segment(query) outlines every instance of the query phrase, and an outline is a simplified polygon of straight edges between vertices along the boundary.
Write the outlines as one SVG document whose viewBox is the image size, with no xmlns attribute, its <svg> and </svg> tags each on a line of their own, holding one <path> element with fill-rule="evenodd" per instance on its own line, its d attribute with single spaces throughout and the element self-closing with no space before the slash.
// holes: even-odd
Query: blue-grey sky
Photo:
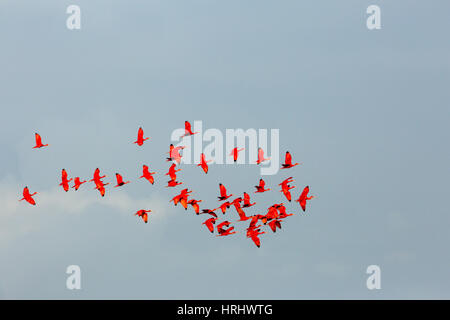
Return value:
<svg viewBox="0 0 450 320">
<path fill-rule="evenodd" d="M 1 0 L 0 5 L 0 109 L 0 298 L 7 299 L 110 299 L 311 299 L 450 298 L 449 213 L 447 202 L 449 190 L 450 44 L 448 40 L 450 3 L 446 1 L 292 1 L 173 1 Z M 280 155 L 289 150 L 302 165 L 265 179 L 272 188 L 287 176 L 294 175 L 294 197 L 298 197 L 299 187 L 309 184 L 314 195 L 306 214 L 301 214 L 297 203 L 287 207 L 297 215 L 287 218 L 280 232 L 261 235 L 262 246 L 259 250 L 241 233 L 222 238 L 211 235 L 201 223 L 204 219 L 167 203 L 176 192 L 163 187 L 167 165 L 164 160 L 172 131 L 188 120 L 202 120 L 204 128 L 280 128 Z M 250 191 L 260 178 L 256 166 L 211 166 L 207 177 L 195 166 L 184 166 L 179 176 L 209 208 L 215 205 L 219 182 L 225 183 L 234 194 Z M 90 177 L 95 167 L 100 167 L 111 183 L 115 171 L 134 181 L 121 190 L 108 189 L 103 200 L 90 184 L 66 193 L 58 186 L 60 170 L 65 167 L 71 176 Z M 66 290 L 66 267 L 75 264 L 82 268 L 82 290 Z M 381 6 L 381 29 L 369 31 L 366 26 L 366 8 L 373 3 Z M 73 3 L 81 7 L 81 30 L 66 29 L 66 8 Z M 381 290 L 366 289 L 366 267 L 373 264 L 381 266 Z M 144 162 L 158 171 L 154 187 L 135 180 Z M 248 214 L 252 214 L 282 200 L 279 191 L 253 197 L 260 205 Z M 38 193 L 36 208 L 17 201 L 25 184 Z M 151 138 L 141 149 L 131 144 L 140 125 Z M 132 214 L 144 205 L 154 210 L 146 225 Z M 51 145 L 47 149 L 31 150 L 36 130 Z"/>
</svg>

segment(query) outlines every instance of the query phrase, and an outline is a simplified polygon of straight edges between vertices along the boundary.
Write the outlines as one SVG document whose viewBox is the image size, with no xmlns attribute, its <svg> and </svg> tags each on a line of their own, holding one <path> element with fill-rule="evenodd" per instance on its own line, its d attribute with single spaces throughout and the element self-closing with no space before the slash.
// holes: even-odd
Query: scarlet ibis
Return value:
<svg viewBox="0 0 450 320">
<path fill-rule="evenodd" d="M 286 209 L 286 208 L 283 203 L 279 203 L 281 204 L 274 204 L 274 208 L 276 208 L 277 209 L 279 213 L 278 218 L 281 219 L 285 218 L 289 216 L 291 216 L 294 214 L 287 214 Z"/>
<path fill-rule="evenodd" d="M 248 195 L 245 191 L 244 193 L 244 197 L 243 199 L 244 203 L 243 207 L 245 208 L 250 207 L 256 204 L 256 202 L 251 203 L 249 193 Z"/>
<path fill-rule="evenodd" d="M 100 173 L 100 169 L 98 168 L 96 168 L 94 172 L 93 179 L 89 181 L 92 181 L 96 183 L 97 182 L 106 177 L 106 175 L 101 176 Z"/>
<path fill-rule="evenodd" d="M 219 201 L 222 201 L 227 199 L 232 196 L 232 194 L 228 194 L 227 196 L 227 191 L 225 186 L 221 183 L 219 183 L 220 192 L 220 196 L 218 197 Z"/>
<path fill-rule="evenodd" d="M 225 214 L 227 209 L 230 207 L 231 203 L 227 201 L 225 202 L 224 202 L 220 205 L 221 206 L 217 208 L 214 210 L 221 209 L 222 213 Z"/>
<path fill-rule="evenodd" d="M 191 190 L 190 192 L 187 188 L 182 190 L 181 190 L 180 194 L 179 194 L 174 197 L 169 201 L 171 202 L 173 201 L 175 206 L 179 203 L 181 199 L 183 199 L 187 200 L 188 196 L 189 198 L 189 193 L 193 192 Z"/>
<path fill-rule="evenodd" d="M 145 143 L 143 142 L 149 139 L 149 137 L 144 138 L 144 132 L 142 128 L 143 127 L 139 127 L 138 131 L 137 140 L 133 143 L 135 143 L 139 146 L 141 146 Z"/>
<path fill-rule="evenodd" d="M 182 156 L 180 153 L 181 150 L 185 148 L 185 146 L 180 146 L 174 147 L 173 143 L 172 145 L 171 143 L 169 151 L 169 156 L 167 159 L 167 161 L 177 162 L 175 163 L 179 164 L 181 163 Z"/>
<path fill-rule="evenodd" d="M 264 152 L 262 148 L 258 148 L 258 155 L 256 163 L 256 164 L 260 165 L 259 164 L 265 161 L 270 160 L 270 158 L 264 158 Z"/>
<path fill-rule="evenodd" d="M 282 165 L 281 169 L 285 169 L 294 167 L 295 166 L 301 164 L 299 163 L 292 164 L 292 157 L 289 151 L 286 151 L 285 158 L 285 163 L 283 164 Z"/>
<path fill-rule="evenodd" d="M 296 187 L 294 186 L 290 187 L 289 183 L 293 182 L 293 181 L 292 177 L 289 177 L 279 184 L 281 187 L 280 193 L 281 192 L 282 192 L 288 201 L 291 202 L 291 194 L 290 190 Z"/>
<path fill-rule="evenodd" d="M 148 213 L 153 212 L 150 210 L 146 210 L 142 209 L 138 211 L 134 214 L 142 218 L 145 223 L 149 222 L 148 221 Z"/>
<path fill-rule="evenodd" d="M 261 244 L 260 242 L 259 235 L 266 233 L 264 232 L 260 232 L 260 229 L 252 229 L 247 233 L 247 237 L 251 239 L 259 249 Z"/>
<path fill-rule="evenodd" d="M 225 221 L 216 226 L 218 232 L 218 236 L 225 236 L 230 235 L 235 233 L 237 232 L 232 230 L 234 230 L 234 226 L 229 227 L 231 224 L 229 221 Z M 226 229 L 223 227 L 228 227 L 230 228 Z"/>
<path fill-rule="evenodd" d="M 303 190 L 298 199 L 294 201 L 299 202 L 299 203 L 303 211 L 305 212 L 306 208 L 307 199 L 308 200 L 310 200 L 314 198 L 316 196 L 310 196 L 308 197 L 309 190 L 309 186 L 306 186 Z"/>
<path fill-rule="evenodd" d="M 69 182 L 73 179 L 68 179 L 68 175 L 66 170 L 64 169 L 62 169 L 61 177 L 61 181 L 62 181 L 59 185 L 63 187 L 63 189 L 67 192 L 69 189 Z"/>
<path fill-rule="evenodd" d="M 49 146 L 48 144 L 44 144 L 43 145 L 41 136 L 37 133 L 35 133 L 35 143 L 36 143 L 34 147 L 32 148 L 40 148 Z"/>
<path fill-rule="evenodd" d="M 234 163 L 235 162 L 237 161 L 239 152 L 240 152 L 244 150 L 244 148 L 238 149 L 240 148 L 236 147 L 234 148 L 233 148 L 230 154 L 230 156 L 233 156 Z"/>
<path fill-rule="evenodd" d="M 122 176 L 118 173 L 116 173 L 116 178 L 117 184 L 113 187 L 119 187 L 124 185 L 130 183 L 130 181 L 124 181 Z"/>
<path fill-rule="evenodd" d="M 207 163 L 213 161 L 211 160 L 206 161 L 204 153 L 201 154 L 200 163 L 196 166 L 201 166 L 201 167 L 206 174 L 208 173 L 208 167 Z"/>
<path fill-rule="evenodd" d="M 240 218 L 240 219 L 236 221 L 245 221 L 251 218 L 247 216 L 246 217 L 245 211 L 244 213 L 243 209 L 237 206 L 235 206 L 237 212 Z"/>
<path fill-rule="evenodd" d="M 265 189 L 265 181 L 261 178 L 259 182 L 259 185 L 254 187 L 258 190 L 254 192 L 256 193 L 260 193 L 265 192 L 271 190 L 269 187 L 269 189 Z"/>
<path fill-rule="evenodd" d="M 23 198 L 18 201 L 20 201 L 25 200 L 32 205 L 36 205 L 36 203 L 34 199 L 32 197 L 38 193 L 36 192 L 30 194 L 28 187 L 26 186 L 23 190 Z"/>
<path fill-rule="evenodd" d="M 202 200 L 198 200 L 192 199 L 188 201 L 187 204 L 189 204 L 193 207 L 194 211 L 198 216 L 199 213 L 199 208 L 200 210 L 198 203 L 201 202 L 202 202 Z"/>
<path fill-rule="evenodd" d="M 182 170 L 183 169 L 176 169 L 176 165 L 174 162 L 170 167 L 168 172 L 164 175 L 170 175 L 168 176 L 172 179 L 170 180 L 176 180 L 176 172 L 178 172 Z"/>
<path fill-rule="evenodd" d="M 199 133 L 197 132 L 192 132 L 191 125 L 189 121 L 185 121 L 185 133 L 182 137 L 186 136 L 190 136 Z"/>
<path fill-rule="evenodd" d="M 201 224 L 207 225 L 206 226 L 212 234 L 214 231 L 214 225 L 216 221 L 219 218 L 212 217 L 208 219 Z"/>
<path fill-rule="evenodd" d="M 74 186 L 72 186 L 73 189 L 74 187 L 76 191 L 78 190 L 81 185 L 87 182 L 86 180 L 82 181 L 81 182 L 80 177 L 75 177 L 74 180 Z"/>
<path fill-rule="evenodd" d="M 144 178 L 148 180 L 151 184 L 154 184 L 154 179 L 153 174 L 156 174 L 156 172 L 150 172 L 149 167 L 147 165 L 143 165 L 143 174 L 138 178 Z"/>
<path fill-rule="evenodd" d="M 199 214 L 209 214 L 214 217 L 217 218 L 217 216 L 215 212 L 214 211 L 218 209 L 202 209 L 202 212 Z"/>
<path fill-rule="evenodd" d="M 103 198 L 105 194 L 105 186 L 109 184 L 110 183 L 104 183 L 100 180 L 96 181 L 94 181 L 96 186 L 94 189 L 97 189 L 100 193 Z"/>
<path fill-rule="evenodd" d="M 181 185 L 182 183 L 183 182 L 179 182 L 174 180 L 171 180 L 167 182 L 169 184 L 165 187 L 176 187 L 177 185 Z"/>
</svg>

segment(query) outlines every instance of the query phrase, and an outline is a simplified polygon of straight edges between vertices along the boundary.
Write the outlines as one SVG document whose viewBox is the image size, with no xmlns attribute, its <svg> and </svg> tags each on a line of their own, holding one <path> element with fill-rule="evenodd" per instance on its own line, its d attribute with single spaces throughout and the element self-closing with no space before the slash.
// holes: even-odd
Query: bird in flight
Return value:
<svg viewBox="0 0 450 320">
<path fill-rule="evenodd" d="M 245 208 L 250 207 L 256 204 L 256 202 L 251 203 L 249 194 L 245 192 L 244 193 L 244 197 L 243 199 L 244 203 L 243 207 Z"/>
<path fill-rule="evenodd" d="M 309 186 L 306 186 L 303 190 L 298 199 L 294 201 L 299 202 L 299 203 L 303 211 L 305 212 L 306 208 L 307 199 L 308 200 L 310 200 L 314 198 L 316 196 L 310 196 L 308 197 L 309 190 Z"/>
<path fill-rule="evenodd" d="M 202 200 L 198 200 L 192 199 L 188 201 L 187 204 L 189 204 L 193 207 L 194 211 L 197 215 L 199 214 L 199 210 L 200 210 L 198 203 L 201 202 L 202 202 Z"/>
<path fill-rule="evenodd" d="M 276 218 L 276 219 L 273 220 L 268 223 L 270 228 L 271 228 L 274 233 L 275 233 L 277 228 L 281 229 L 281 220 L 280 220 Z"/>
<path fill-rule="evenodd" d="M 130 181 L 124 181 L 122 176 L 118 173 L 116 173 L 116 178 L 117 184 L 113 187 L 119 187 L 124 185 L 130 183 Z"/>
<path fill-rule="evenodd" d="M 143 174 L 138 178 L 144 178 L 148 180 L 153 186 L 154 182 L 154 179 L 153 174 L 156 174 L 156 172 L 150 172 L 149 167 L 147 165 L 143 165 Z"/>
<path fill-rule="evenodd" d="M 175 181 L 177 176 L 176 173 L 177 172 L 181 171 L 183 169 L 176 169 L 176 165 L 174 162 L 170 167 L 168 172 L 164 175 L 169 175 L 170 179 L 174 181 Z"/>
<path fill-rule="evenodd" d="M 180 185 L 183 183 L 178 181 L 173 180 L 169 180 L 171 181 L 168 181 L 168 183 L 166 187 L 177 187 L 175 186 Z"/>
<path fill-rule="evenodd" d="M 265 161 L 270 160 L 270 158 L 264 158 L 264 152 L 262 148 L 258 148 L 258 155 L 256 163 L 256 164 L 260 165 L 259 164 Z"/>
<path fill-rule="evenodd" d="M 234 148 L 233 148 L 230 154 L 230 156 L 234 156 L 233 157 L 234 162 L 237 162 L 238 157 L 239 153 L 240 152 L 244 150 L 244 148 L 238 149 L 240 148 L 236 147 Z"/>
<path fill-rule="evenodd" d="M 201 224 L 207 225 L 206 226 L 212 234 L 214 231 L 214 225 L 216 221 L 219 218 L 215 217 L 212 217 L 208 219 Z"/>
<path fill-rule="evenodd" d="M 270 190 L 270 187 L 269 189 L 265 189 L 265 181 L 261 178 L 259 182 L 259 185 L 254 187 L 258 190 L 254 192 L 256 193 L 260 193 L 265 192 Z"/>
<path fill-rule="evenodd" d="M 145 143 L 143 142 L 149 139 L 149 137 L 144 138 L 144 132 L 142 128 L 143 127 L 139 127 L 138 131 L 137 140 L 133 143 L 135 143 L 139 146 L 141 146 Z"/>
<path fill-rule="evenodd" d="M 230 225 L 231 224 L 229 221 L 225 221 L 217 225 L 218 236 L 226 236 L 237 233 L 235 232 L 237 231 L 232 231 L 234 230 L 234 226 L 233 226 L 229 227 Z M 230 228 L 226 229 L 223 227 L 228 227 Z"/>
<path fill-rule="evenodd" d="M 68 175 L 66 170 L 64 169 L 62 169 L 61 177 L 61 181 L 60 186 L 62 186 L 65 192 L 66 190 L 66 193 L 69 189 L 69 182 L 72 181 L 72 177 L 71 179 L 68 179 Z"/>
<path fill-rule="evenodd" d="M 106 175 L 101 176 L 100 173 L 100 169 L 98 168 L 96 168 L 93 175 L 93 179 L 90 180 L 90 182 L 97 182 L 106 177 Z"/>
<path fill-rule="evenodd" d="M 207 175 L 209 168 L 207 163 L 213 161 L 211 160 L 206 160 L 205 157 L 204 153 L 201 153 L 200 163 L 196 165 L 199 166 L 200 166 Z"/>
<path fill-rule="evenodd" d="M 292 187 L 288 184 L 294 181 L 291 176 L 280 183 L 281 188 L 280 192 L 282 192 L 288 201 L 291 202 L 291 194 L 290 190 L 296 187 L 294 186 L 292 186 Z"/>
<path fill-rule="evenodd" d="M 232 196 L 232 194 L 228 194 L 227 196 L 227 191 L 225 186 L 221 183 L 219 183 L 220 192 L 220 196 L 218 197 L 219 201 L 222 201 L 227 199 Z"/>
<path fill-rule="evenodd" d="M 214 217 L 217 218 L 217 214 L 213 211 L 217 210 L 217 208 L 212 210 L 210 209 L 202 209 L 202 212 L 199 214 L 209 214 Z"/>
<path fill-rule="evenodd" d="M 98 181 L 94 181 L 96 186 L 95 187 L 94 189 L 97 189 L 100 193 L 103 198 L 105 195 L 105 190 L 106 192 L 105 187 L 107 185 L 109 185 L 109 183 L 103 183 L 103 181 L 99 180 Z"/>
<path fill-rule="evenodd" d="M 85 181 L 81 181 L 80 178 L 81 177 L 75 177 L 74 180 L 74 186 L 71 187 L 76 189 L 74 190 L 77 191 L 81 185 L 87 182 L 88 181 L 83 180 Z"/>
<path fill-rule="evenodd" d="M 35 201 L 32 197 L 38 193 L 36 192 L 30 194 L 28 187 L 26 186 L 23 190 L 23 198 L 18 201 L 20 201 L 24 200 L 31 204 L 32 205 L 36 205 L 36 203 Z"/>
<path fill-rule="evenodd" d="M 224 202 L 217 208 L 214 210 L 221 209 L 222 213 L 225 214 L 227 209 L 230 207 L 231 203 L 227 201 Z"/>
<path fill-rule="evenodd" d="M 292 164 L 292 157 L 289 151 L 286 151 L 285 158 L 285 163 L 283 164 L 282 165 L 281 169 L 286 169 L 291 168 L 295 166 L 301 164 L 299 163 Z"/>
<path fill-rule="evenodd" d="M 247 237 L 251 239 L 255 244 L 259 249 L 261 244 L 259 237 L 259 235 L 266 233 L 264 232 L 260 232 L 260 229 L 255 226 L 253 227 L 249 227 L 247 230 Z"/>
<path fill-rule="evenodd" d="M 185 148 L 185 146 L 180 146 L 174 147 L 174 145 L 172 144 L 170 144 L 169 151 L 169 156 L 167 159 L 167 161 L 171 161 L 175 163 L 180 164 L 181 162 L 182 156 L 179 152 Z"/>
<path fill-rule="evenodd" d="M 35 143 L 36 143 L 34 147 L 32 148 L 40 148 L 49 146 L 48 144 L 44 144 L 43 145 L 41 136 L 37 133 L 35 133 Z"/>
<path fill-rule="evenodd" d="M 152 212 L 150 211 L 152 210 L 146 210 L 142 209 L 138 211 L 134 214 L 142 218 L 142 219 L 146 224 L 148 221 L 148 213 Z"/>
<path fill-rule="evenodd" d="M 189 121 L 185 121 L 185 134 L 181 137 L 189 136 L 193 135 L 199 133 L 197 132 L 192 132 L 191 125 Z"/>
</svg>

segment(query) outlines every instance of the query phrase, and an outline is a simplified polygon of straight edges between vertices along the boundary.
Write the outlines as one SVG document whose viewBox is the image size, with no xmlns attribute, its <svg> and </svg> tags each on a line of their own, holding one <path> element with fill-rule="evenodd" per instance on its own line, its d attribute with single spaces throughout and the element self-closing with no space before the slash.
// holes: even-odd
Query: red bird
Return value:
<svg viewBox="0 0 450 320">
<path fill-rule="evenodd" d="M 256 204 L 256 202 L 251 203 L 250 200 L 250 196 L 245 191 L 244 193 L 244 197 L 243 199 L 244 203 L 243 207 L 245 208 L 250 207 Z"/>
<path fill-rule="evenodd" d="M 32 194 L 31 195 L 27 186 L 23 189 L 23 198 L 18 201 L 20 201 L 25 200 L 32 205 L 36 205 L 36 203 L 34 199 L 32 197 L 38 193 L 36 192 L 35 192 Z"/>
<path fill-rule="evenodd" d="M 277 219 L 275 219 L 271 221 L 270 220 L 269 225 L 270 227 L 275 234 L 277 228 L 281 229 L 281 220 Z"/>
<path fill-rule="evenodd" d="M 217 218 L 217 216 L 215 212 L 213 211 L 217 210 L 217 208 L 212 210 L 210 209 L 202 209 L 202 213 L 199 214 L 209 214 L 214 217 Z"/>
<path fill-rule="evenodd" d="M 35 141 L 36 145 L 32 148 L 38 148 L 50 146 L 47 144 L 42 144 L 42 140 L 41 136 L 37 133 L 35 133 Z"/>
<path fill-rule="evenodd" d="M 235 206 L 237 212 L 240 218 L 240 219 L 236 221 L 245 221 L 251 218 L 252 217 L 247 217 L 245 213 L 242 208 L 238 207 L 239 206 Z"/>
<path fill-rule="evenodd" d="M 270 160 L 270 158 L 264 158 L 264 152 L 262 148 L 258 148 L 258 157 L 256 163 L 256 164 L 260 165 L 259 164 L 265 161 Z"/>
<path fill-rule="evenodd" d="M 179 182 L 174 180 L 170 180 L 169 182 L 168 180 L 168 185 L 165 187 L 176 187 L 177 185 L 181 185 L 182 183 L 183 182 Z"/>
<path fill-rule="evenodd" d="M 266 220 L 270 220 L 278 218 L 279 215 L 277 209 L 273 206 L 272 206 L 268 208 L 268 212 L 265 216 Z M 264 222 L 263 220 L 264 224 L 268 221 Z"/>
<path fill-rule="evenodd" d="M 265 192 L 270 190 L 270 187 L 269 189 L 265 189 L 265 181 L 261 178 L 259 182 L 259 185 L 254 187 L 258 190 L 256 191 L 254 192 L 256 193 L 260 193 Z"/>
<path fill-rule="evenodd" d="M 213 210 L 221 209 L 222 213 L 225 214 L 227 209 L 230 207 L 231 203 L 227 201 L 225 202 L 224 202 L 220 205 L 221 206 Z"/>
<path fill-rule="evenodd" d="M 170 167 L 168 172 L 164 175 L 170 175 L 168 176 L 172 179 L 170 180 L 176 180 L 176 172 L 178 172 L 182 170 L 183 169 L 176 169 L 176 165 L 174 162 Z"/>
<path fill-rule="evenodd" d="M 207 225 L 206 226 L 212 234 L 214 231 L 214 225 L 216 221 L 219 218 L 212 217 L 208 219 L 201 224 Z"/>
<path fill-rule="evenodd" d="M 281 187 L 281 191 L 279 192 L 283 192 L 283 193 L 289 202 L 291 201 L 291 196 L 290 189 L 296 188 L 294 187 L 296 186 L 291 187 L 289 184 L 290 182 L 294 182 L 293 181 L 292 177 L 290 177 L 286 179 L 281 183 L 279 184 Z"/>
<path fill-rule="evenodd" d="M 285 218 L 289 216 L 291 216 L 294 214 L 287 214 L 286 212 L 286 208 L 283 203 L 279 203 L 281 204 L 276 204 L 272 205 L 277 209 L 279 213 L 278 218 L 281 219 Z"/>
<path fill-rule="evenodd" d="M 185 134 L 181 137 L 189 136 L 193 135 L 199 133 L 197 132 L 192 132 L 191 125 L 189 121 L 185 121 Z"/>
<path fill-rule="evenodd" d="M 201 166 L 201 167 L 206 174 L 208 173 L 208 167 L 207 163 L 213 161 L 211 160 L 206 161 L 204 153 L 201 154 L 200 163 L 196 166 Z"/>
<path fill-rule="evenodd" d="M 124 185 L 130 183 L 130 181 L 124 181 L 122 176 L 118 173 L 116 173 L 116 177 L 117 185 L 113 187 L 119 187 Z"/>
<path fill-rule="evenodd" d="M 259 249 L 261 244 L 260 242 L 259 235 L 266 233 L 264 232 L 260 232 L 260 229 L 250 229 L 252 230 L 248 230 L 247 237 L 251 239 L 255 244 Z"/>
<path fill-rule="evenodd" d="M 179 151 L 185 148 L 185 146 L 180 146 L 174 147 L 173 143 L 172 145 L 171 143 L 169 151 L 169 156 L 167 159 L 167 161 L 177 162 L 175 163 L 179 164 L 181 163 L 182 155 L 178 152 L 181 152 Z"/>
<path fill-rule="evenodd" d="M 227 191 L 225 186 L 221 183 L 219 183 L 220 192 L 220 196 L 218 197 L 219 201 L 222 201 L 227 199 L 233 195 L 231 194 L 227 195 Z"/>
<path fill-rule="evenodd" d="M 145 223 L 149 222 L 148 221 L 148 214 L 146 214 L 151 212 L 151 210 L 145 210 L 143 209 L 138 211 L 134 214 L 142 218 Z"/>
<path fill-rule="evenodd" d="M 96 183 L 102 179 L 106 177 L 106 175 L 100 176 L 100 169 L 98 168 L 96 168 L 94 172 L 93 179 L 89 181 L 92 181 Z"/>
<path fill-rule="evenodd" d="M 62 182 L 59 185 L 63 187 L 63 189 L 67 192 L 69 189 L 69 182 L 73 179 L 68 179 L 68 175 L 65 169 L 62 169 L 61 178 Z"/>
<path fill-rule="evenodd" d="M 194 211 L 198 216 L 199 213 L 199 208 L 200 210 L 198 203 L 201 202 L 202 202 L 202 200 L 198 200 L 192 199 L 188 201 L 187 204 L 189 204 L 193 207 Z"/>
<path fill-rule="evenodd" d="M 137 140 L 133 143 L 139 144 L 137 145 L 141 146 L 145 143 L 143 142 L 149 139 L 149 137 L 144 138 L 144 132 L 142 128 L 140 127 L 139 127 L 138 131 Z"/>
<path fill-rule="evenodd" d="M 76 191 L 78 190 L 81 185 L 87 182 L 86 180 L 82 181 L 81 181 L 79 177 L 75 177 L 74 180 L 74 186 L 72 186 L 73 189 L 74 187 Z"/>
<path fill-rule="evenodd" d="M 316 196 L 312 196 L 308 197 L 309 190 L 309 186 L 306 186 L 303 190 L 301 194 L 297 200 L 294 201 L 299 202 L 300 205 L 304 212 L 305 212 L 306 208 L 306 201 L 309 200 L 313 199 Z"/>
<path fill-rule="evenodd" d="M 151 172 L 149 171 L 149 167 L 147 165 L 143 165 L 143 174 L 138 178 L 144 178 L 148 180 L 151 184 L 154 184 L 154 179 L 153 174 L 157 173 L 155 172 Z"/>
<path fill-rule="evenodd" d="M 244 149 L 245 148 L 238 149 L 238 147 L 234 147 L 236 148 L 233 148 L 230 154 L 230 156 L 233 156 L 234 163 L 235 162 L 237 161 L 239 152 L 243 151 Z"/>
<path fill-rule="evenodd" d="M 234 230 L 234 226 L 230 227 L 229 226 L 231 223 L 229 221 L 225 221 L 217 225 L 218 236 L 225 236 L 230 235 L 235 233 L 237 232 L 232 230 Z M 228 229 L 224 229 L 224 227 L 229 227 Z"/>
<path fill-rule="evenodd" d="M 189 198 L 189 193 L 193 192 L 192 191 L 188 191 L 187 187 L 186 189 L 181 190 L 180 194 L 179 194 L 174 197 L 169 201 L 171 202 L 173 201 L 175 206 L 183 199 L 185 199 L 187 201 L 188 196 Z"/>
<path fill-rule="evenodd" d="M 103 198 L 105 194 L 105 186 L 109 184 L 109 183 L 104 184 L 100 179 L 98 182 L 95 182 L 96 186 L 94 189 L 97 189 L 100 193 Z"/>
<path fill-rule="evenodd" d="M 295 166 L 301 164 L 299 163 L 292 164 L 292 157 L 288 150 L 287 152 L 286 150 L 285 159 L 285 163 L 283 164 L 282 165 L 281 169 L 285 169 L 294 167 Z"/>
</svg>

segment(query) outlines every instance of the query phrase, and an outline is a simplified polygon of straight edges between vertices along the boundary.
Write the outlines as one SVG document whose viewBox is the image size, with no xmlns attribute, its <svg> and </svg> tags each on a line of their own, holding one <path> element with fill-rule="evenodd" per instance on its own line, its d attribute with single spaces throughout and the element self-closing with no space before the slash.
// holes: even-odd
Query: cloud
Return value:
<svg viewBox="0 0 450 320">
<path fill-rule="evenodd" d="M 67 214 L 81 214 L 87 211 L 92 207 L 97 206 L 103 206 L 114 212 L 122 214 L 131 215 L 141 209 L 151 209 L 153 213 L 151 219 L 163 219 L 167 210 L 167 199 L 163 198 L 160 194 L 154 193 L 148 197 L 142 198 L 133 197 L 124 190 L 119 190 L 111 188 L 107 189 L 107 194 L 103 198 L 99 195 L 98 191 L 94 190 L 91 184 L 84 184 L 76 193 L 72 188 L 66 193 L 59 187 L 55 187 L 45 190 L 29 190 L 32 192 L 39 191 L 35 198 L 37 205 L 33 207 L 24 201 L 19 201 L 22 197 L 22 184 L 10 175 L 0 181 L 0 202 L 2 206 L 0 213 L 0 246 L 5 246 L 12 240 L 20 236 L 38 229 L 41 224 L 41 218 L 44 219 L 50 215 L 58 214 L 62 213 Z"/>
</svg>

